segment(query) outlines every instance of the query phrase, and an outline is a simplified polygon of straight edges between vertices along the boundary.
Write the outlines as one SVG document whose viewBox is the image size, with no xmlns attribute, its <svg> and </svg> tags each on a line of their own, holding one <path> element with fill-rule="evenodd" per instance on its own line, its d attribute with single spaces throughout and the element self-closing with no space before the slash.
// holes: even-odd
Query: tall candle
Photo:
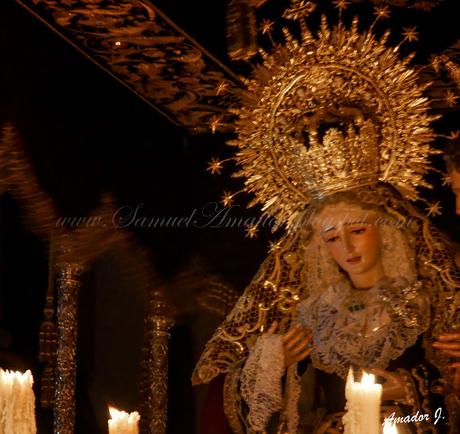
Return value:
<svg viewBox="0 0 460 434">
<path fill-rule="evenodd" d="M 35 416 L 35 396 L 32 388 L 33 384 L 33 378 L 30 369 L 24 373 L 5 371 L 0 368 L 0 434 L 36 434 L 37 430 Z"/>
<path fill-rule="evenodd" d="M 375 379 L 374 375 L 363 372 L 363 376 L 361 382 L 355 382 L 351 367 L 347 379 L 345 392 L 347 401 L 346 408 L 347 411 L 343 418 L 344 425 L 345 429 L 344 434 L 381 434 L 380 411 L 382 388 L 381 384 L 375 384 Z"/>
<path fill-rule="evenodd" d="M 113 408 L 109 408 L 111 418 L 108 422 L 109 434 L 139 434 L 139 424 L 140 416 L 138 412 L 133 412 L 129 414 L 126 412 L 117 410 Z"/>
</svg>

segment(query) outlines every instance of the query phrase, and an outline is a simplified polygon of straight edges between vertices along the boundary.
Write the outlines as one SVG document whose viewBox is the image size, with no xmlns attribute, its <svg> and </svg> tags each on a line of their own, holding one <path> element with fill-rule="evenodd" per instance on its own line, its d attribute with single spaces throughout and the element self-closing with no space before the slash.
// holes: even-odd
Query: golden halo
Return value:
<svg viewBox="0 0 460 434">
<path fill-rule="evenodd" d="M 319 31 L 314 36 L 303 24 L 300 42 L 284 28 L 285 43 L 275 47 L 271 53 L 260 50 L 263 61 L 248 80 L 242 106 L 237 111 L 238 119 L 236 127 L 237 137 L 229 143 L 240 148 L 235 159 L 241 169 L 235 175 L 246 179 L 244 190 L 255 196 L 250 205 L 261 204 L 264 213 L 274 217 L 279 225 L 292 226 L 313 197 L 380 182 L 388 183 L 396 188 L 407 198 L 413 200 L 418 198 L 417 187 L 430 187 L 422 178 L 430 169 L 429 158 L 435 152 L 430 145 L 435 135 L 429 124 L 436 118 L 429 113 L 429 100 L 423 95 L 428 83 L 420 84 L 418 73 L 409 66 L 413 56 L 401 58 L 396 48 L 386 46 L 389 32 L 379 39 L 370 31 L 359 33 L 357 18 L 348 29 L 341 23 L 331 29 L 323 16 Z"/>
</svg>

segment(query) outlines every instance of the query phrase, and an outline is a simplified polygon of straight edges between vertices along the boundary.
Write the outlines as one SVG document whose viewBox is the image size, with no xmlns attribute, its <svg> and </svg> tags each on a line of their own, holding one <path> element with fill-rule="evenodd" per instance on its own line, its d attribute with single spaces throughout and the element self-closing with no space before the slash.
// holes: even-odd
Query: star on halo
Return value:
<svg viewBox="0 0 460 434">
<path fill-rule="evenodd" d="M 212 158 L 210 162 L 209 161 L 208 166 L 206 170 L 210 172 L 212 175 L 216 174 L 220 174 L 223 168 L 223 162 L 216 158 Z"/>
<path fill-rule="evenodd" d="M 407 27 L 403 28 L 404 32 L 402 34 L 407 41 L 410 42 L 417 41 L 418 39 L 418 32 L 416 31 L 416 27 Z"/>
<path fill-rule="evenodd" d="M 225 191 L 222 196 L 221 201 L 222 205 L 226 207 L 232 205 L 234 201 L 233 200 L 233 194 L 227 191 Z"/>
<path fill-rule="evenodd" d="M 438 202 L 430 204 L 426 209 L 428 217 L 432 216 L 441 215 L 442 207 L 441 208 L 440 203 L 438 200 Z"/>
<path fill-rule="evenodd" d="M 218 127 L 220 123 L 220 119 L 215 116 L 211 117 L 210 126 L 212 134 L 214 134 L 218 128 Z"/>
<path fill-rule="evenodd" d="M 246 231 L 246 236 L 250 238 L 254 238 L 257 237 L 258 233 L 258 230 L 257 225 L 253 224 L 251 224 L 247 226 Z"/>
<path fill-rule="evenodd" d="M 269 246 L 269 251 L 272 252 L 273 252 L 279 249 L 280 247 L 280 243 L 279 241 L 277 242 L 270 241 Z"/>
<path fill-rule="evenodd" d="M 374 9 L 374 14 L 377 18 L 384 19 L 390 18 L 390 10 L 388 5 L 384 5 L 386 6 L 376 6 Z"/>
<path fill-rule="evenodd" d="M 442 181 L 442 186 L 450 186 L 452 184 L 452 180 L 449 174 L 448 173 L 444 173 L 442 177 L 443 183 Z"/>
<path fill-rule="evenodd" d="M 228 90 L 229 84 L 227 81 L 223 81 L 219 83 L 216 89 L 216 94 L 217 96 L 222 94 L 226 92 Z"/>
<path fill-rule="evenodd" d="M 268 19 L 264 19 L 261 23 L 260 28 L 260 32 L 261 30 L 262 34 L 270 34 L 273 30 L 275 22 Z"/>
<path fill-rule="evenodd" d="M 454 93 L 450 90 L 446 91 L 445 100 L 448 106 L 450 107 L 454 107 L 456 104 L 457 100 L 459 97 Z"/>
<path fill-rule="evenodd" d="M 449 135 L 449 136 L 446 137 L 450 140 L 455 140 L 459 138 L 460 136 L 460 130 L 455 130 L 457 131 L 451 131 Z"/>
<path fill-rule="evenodd" d="M 347 0 L 334 0 L 333 2 L 335 6 L 335 8 L 342 10 L 345 10 L 349 5 L 349 1 Z"/>
</svg>

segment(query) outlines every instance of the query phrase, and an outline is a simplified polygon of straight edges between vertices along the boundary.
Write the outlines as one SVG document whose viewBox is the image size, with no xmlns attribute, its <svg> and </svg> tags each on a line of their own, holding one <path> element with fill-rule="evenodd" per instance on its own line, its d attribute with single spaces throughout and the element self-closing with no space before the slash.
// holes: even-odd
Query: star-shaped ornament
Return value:
<svg viewBox="0 0 460 434">
<path fill-rule="evenodd" d="M 224 81 L 223 81 L 219 83 L 216 89 L 216 94 L 217 96 L 223 94 L 228 90 L 229 84 L 228 82 Z"/>
<path fill-rule="evenodd" d="M 333 4 L 334 2 L 335 8 L 336 8 L 340 10 L 345 10 L 349 5 L 349 1 L 347 0 L 334 0 Z"/>
<path fill-rule="evenodd" d="M 390 18 L 390 10 L 388 5 L 384 5 L 386 6 L 376 6 L 374 10 L 374 14 L 377 18 L 381 19 L 385 19 Z"/>
<path fill-rule="evenodd" d="M 274 242 L 270 241 L 269 244 L 269 250 L 270 252 L 274 252 L 280 248 L 280 242 Z"/>
<path fill-rule="evenodd" d="M 250 238 L 254 238 L 257 237 L 258 233 L 258 230 L 257 225 L 253 224 L 251 224 L 247 226 L 246 231 L 246 236 Z"/>
<path fill-rule="evenodd" d="M 269 19 L 264 19 L 261 23 L 260 27 L 260 31 L 265 35 L 266 34 L 271 34 L 274 28 L 274 21 L 268 20 Z"/>
<path fill-rule="evenodd" d="M 216 158 L 212 158 L 210 162 L 209 161 L 208 166 L 206 170 L 210 172 L 212 174 L 220 174 L 223 168 L 223 162 Z"/>
<path fill-rule="evenodd" d="M 407 27 L 403 28 L 404 32 L 402 34 L 407 41 L 410 42 L 417 41 L 418 39 L 418 32 L 416 31 L 416 27 Z"/>
<path fill-rule="evenodd" d="M 450 186 L 452 184 L 452 180 L 449 174 L 448 173 L 444 173 L 442 177 L 443 182 L 442 183 L 443 186 Z"/>
<path fill-rule="evenodd" d="M 450 90 L 449 89 L 446 93 L 445 98 L 446 104 L 447 102 L 448 107 L 454 107 L 459 97 L 454 93 Z"/>
<path fill-rule="evenodd" d="M 227 207 L 232 205 L 234 201 L 233 198 L 233 194 L 227 191 L 225 191 L 221 199 L 221 202 L 223 206 Z"/>
<path fill-rule="evenodd" d="M 210 124 L 211 132 L 214 134 L 218 128 L 218 127 L 220 123 L 220 119 L 215 116 L 214 115 L 211 119 Z"/>
<path fill-rule="evenodd" d="M 430 206 L 426 208 L 427 213 L 428 217 L 439 215 L 441 215 L 442 211 L 439 200 L 438 202 L 430 204 Z"/>
<path fill-rule="evenodd" d="M 455 140 L 459 138 L 460 136 L 460 130 L 455 130 L 457 131 L 451 131 L 449 135 L 446 137 L 450 140 Z"/>
</svg>

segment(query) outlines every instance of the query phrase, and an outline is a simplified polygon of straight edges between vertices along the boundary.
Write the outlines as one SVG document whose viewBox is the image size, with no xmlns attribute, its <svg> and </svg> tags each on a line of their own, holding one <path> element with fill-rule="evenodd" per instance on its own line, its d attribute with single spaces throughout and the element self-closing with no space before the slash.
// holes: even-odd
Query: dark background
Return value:
<svg viewBox="0 0 460 434">
<path fill-rule="evenodd" d="M 227 153 L 224 134 L 189 136 L 185 130 L 173 126 L 11 0 L 1 0 L 0 8 L 0 121 L 12 120 L 18 127 L 42 187 L 53 197 L 62 216 L 84 216 L 97 206 L 102 192 L 110 191 L 119 206 L 143 204 L 143 214 L 153 216 L 188 216 L 195 209 L 201 212 L 208 203 L 218 201 L 222 192 L 234 183 L 229 176 L 212 177 L 205 171 L 209 158 Z M 2 330 L 0 337 L 17 362 L 40 372 L 37 360 L 38 333 L 47 283 L 47 246 L 25 229 L 21 222 L 18 204 L 8 194 L 1 196 L 0 211 L 0 293 Z M 103 410 L 94 408 L 88 390 L 94 386 L 99 357 L 116 366 L 116 354 L 111 356 L 109 344 L 104 354 L 96 345 L 104 340 L 90 331 L 98 320 L 101 330 L 119 332 L 129 323 L 133 326 L 133 337 L 141 328 L 144 299 L 139 294 L 127 298 L 130 284 L 117 282 L 112 260 L 109 256 L 100 260 L 86 273 L 82 290 L 81 323 L 80 360 L 77 433 L 100 433 L 96 421 Z M 270 233 L 264 230 L 256 241 L 246 238 L 242 229 L 204 227 L 181 229 L 132 229 L 136 238 L 151 251 L 153 266 L 164 279 L 171 280 L 192 258 L 200 257 L 208 270 L 221 276 L 239 290 L 244 288 L 264 257 Z M 194 394 L 189 379 L 199 350 L 190 325 L 192 318 L 186 316 L 179 319 L 174 331 L 171 346 L 171 384 L 170 433 L 192 433 L 196 420 Z M 225 2 L 220 0 L 180 1 L 162 1 L 155 3 L 212 53 L 229 65 L 225 49 Z M 390 25 L 399 28 L 417 21 L 421 37 L 418 46 L 420 62 L 431 53 L 440 52 L 460 38 L 456 0 L 446 1 L 430 13 L 394 8 Z M 442 202 L 444 214 L 435 221 L 448 234 L 457 239 L 453 199 L 435 176 L 436 189 L 425 196 Z M 127 405 L 133 402 L 123 396 L 133 394 L 138 373 L 119 372 L 121 382 L 132 382 L 132 389 L 114 388 L 103 399 Z M 444 130 L 459 129 L 458 112 L 452 110 L 438 126 Z M 49 432 L 50 414 L 43 413 L 40 420 L 40 432 Z M 363 22 L 369 21 L 370 6 L 360 5 L 350 10 L 363 12 Z M 234 215 L 256 215 L 256 209 L 248 213 L 237 207 Z M 126 306 L 118 318 L 111 310 L 118 305 Z M 137 336 L 124 348 L 135 348 L 140 342 Z M 234 64 L 236 72 L 244 71 L 244 65 Z M 437 158 L 436 167 L 443 169 L 442 158 Z M 101 310 L 97 300 L 102 300 L 106 310 Z M 117 378 L 108 376 L 105 385 Z M 114 329 L 106 329 L 110 319 Z M 209 325 L 204 334 L 212 332 Z M 121 335 L 119 345 L 125 345 Z M 267 15 L 274 11 L 267 7 Z M 123 339 L 130 340 L 129 332 Z"/>
</svg>

